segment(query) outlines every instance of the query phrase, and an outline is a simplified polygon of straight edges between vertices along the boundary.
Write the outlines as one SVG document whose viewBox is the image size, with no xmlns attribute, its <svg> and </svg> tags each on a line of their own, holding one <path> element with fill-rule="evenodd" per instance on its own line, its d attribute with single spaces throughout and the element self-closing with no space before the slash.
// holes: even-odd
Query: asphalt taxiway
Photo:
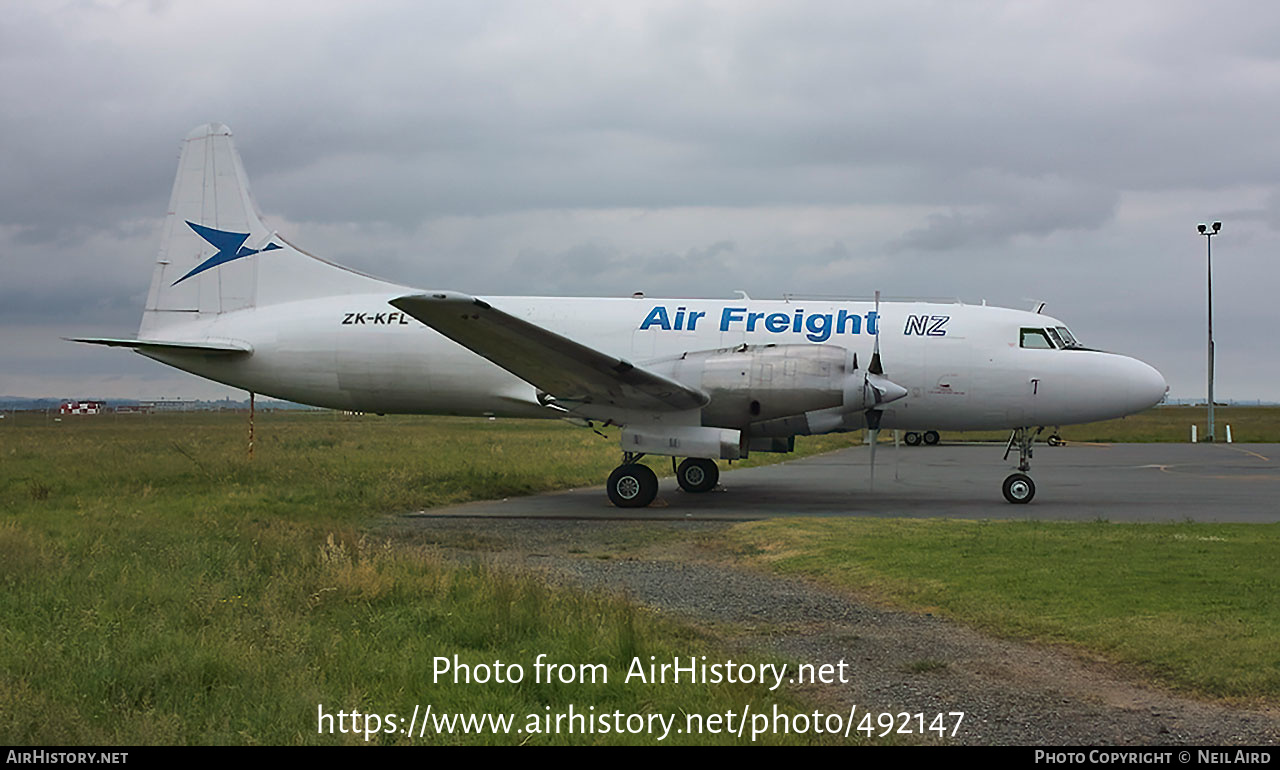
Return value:
<svg viewBox="0 0 1280 770">
<path fill-rule="evenodd" d="M 505 500 L 482 501 L 421 512 L 423 517 L 502 517 L 669 520 L 673 519 L 746 520 L 795 516 L 867 516 L 1069 520 L 1151 521 L 1280 522 L 1280 444 L 1072 444 L 1060 447 L 1036 446 L 1030 474 L 1038 487 L 1034 501 L 1020 506 L 1005 502 L 1000 489 L 1004 477 L 1015 470 L 1016 452 L 1002 462 L 1003 445 L 878 446 L 874 486 L 869 481 L 869 447 L 861 446 L 765 467 L 722 470 L 720 487 L 709 493 L 689 494 L 680 490 L 672 477 L 662 479 L 658 499 L 646 509 L 618 509 L 608 502 L 602 486 Z"/>
</svg>

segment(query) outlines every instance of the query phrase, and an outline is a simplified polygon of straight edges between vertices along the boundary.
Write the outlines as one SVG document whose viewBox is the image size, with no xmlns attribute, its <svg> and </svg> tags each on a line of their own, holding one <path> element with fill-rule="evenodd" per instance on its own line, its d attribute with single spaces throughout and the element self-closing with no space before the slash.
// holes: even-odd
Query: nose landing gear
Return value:
<svg viewBox="0 0 1280 770">
<path fill-rule="evenodd" d="M 1002 488 L 1003 495 L 1009 503 L 1022 504 L 1029 502 L 1035 496 L 1035 486 L 1033 480 L 1024 473 L 1014 473 L 1007 477 L 1004 482 Z"/>
<path fill-rule="evenodd" d="M 1036 489 L 1033 481 L 1027 473 L 1030 469 L 1030 460 L 1033 455 L 1032 445 L 1036 437 L 1045 429 L 1042 425 L 1033 433 L 1030 427 L 1019 428 L 1013 432 L 1006 447 L 1004 456 L 1006 460 L 1016 444 L 1019 452 L 1019 472 L 1009 475 L 1004 481 L 1002 488 L 1003 495 L 1008 502 L 1014 504 L 1024 504 L 1030 502 L 1034 497 Z"/>
</svg>

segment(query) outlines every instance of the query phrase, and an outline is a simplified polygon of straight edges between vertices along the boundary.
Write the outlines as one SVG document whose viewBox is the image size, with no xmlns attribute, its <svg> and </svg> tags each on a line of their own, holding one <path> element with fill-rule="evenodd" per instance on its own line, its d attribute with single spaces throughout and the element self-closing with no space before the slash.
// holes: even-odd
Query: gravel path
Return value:
<svg viewBox="0 0 1280 770">
<path fill-rule="evenodd" d="M 954 743 L 989 745 L 1168 745 L 1275 744 L 1280 741 L 1280 708 L 1238 708 L 1186 698 L 1139 682 L 1111 666 L 1050 649 L 994 639 L 938 617 L 884 609 L 806 581 L 769 575 L 727 560 L 723 552 L 702 545 L 731 524 L 716 522 L 634 522 L 443 518 L 423 515 L 399 519 L 392 529 L 402 536 L 439 545 L 447 556 L 543 570 L 550 578 L 623 593 L 636 601 L 704 627 L 709 626 L 731 646 L 785 656 L 804 663 L 849 663 L 850 684 L 811 686 L 803 693 L 827 708 L 857 704 L 859 712 L 966 713 Z"/>
</svg>

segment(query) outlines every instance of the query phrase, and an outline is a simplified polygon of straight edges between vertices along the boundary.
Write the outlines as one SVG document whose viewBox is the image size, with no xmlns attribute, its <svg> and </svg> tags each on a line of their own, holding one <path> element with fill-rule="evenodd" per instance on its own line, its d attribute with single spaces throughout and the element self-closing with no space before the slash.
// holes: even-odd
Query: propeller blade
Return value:
<svg viewBox="0 0 1280 770">
<path fill-rule="evenodd" d="M 875 469 L 876 446 L 878 442 L 878 437 L 879 429 L 873 429 L 869 431 L 871 439 L 870 452 L 870 472 L 869 491 L 874 491 Z"/>
<path fill-rule="evenodd" d="M 884 372 L 880 356 L 880 316 L 879 312 L 880 296 L 880 291 L 875 291 L 875 304 L 876 332 L 874 336 L 874 343 L 872 360 L 868 368 L 868 374 L 883 375 Z"/>
<path fill-rule="evenodd" d="M 873 375 L 878 380 L 883 380 L 884 372 L 880 355 L 879 317 L 880 291 L 876 290 L 875 295 L 875 317 L 877 322 L 874 339 L 872 359 L 864 376 L 864 392 L 871 397 L 867 401 L 878 406 L 885 394 L 872 380 Z M 868 408 L 865 413 L 870 441 L 870 475 L 869 490 L 874 491 L 875 465 L 876 452 L 882 412 L 874 408 Z"/>
<path fill-rule="evenodd" d="M 867 425 L 871 443 L 870 446 L 870 490 L 874 491 L 876 449 L 882 413 L 878 410 L 870 409 L 866 413 Z"/>
</svg>

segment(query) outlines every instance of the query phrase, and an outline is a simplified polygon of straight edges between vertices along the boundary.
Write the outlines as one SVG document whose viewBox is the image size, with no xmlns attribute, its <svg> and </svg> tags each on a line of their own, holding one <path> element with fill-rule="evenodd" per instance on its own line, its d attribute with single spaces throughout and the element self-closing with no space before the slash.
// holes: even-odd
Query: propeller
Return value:
<svg viewBox="0 0 1280 770">
<path fill-rule="evenodd" d="M 870 439 L 870 489 L 874 489 L 876 451 L 883 412 L 879 407 L 884 404 L 906 396 L 908 391 L 885 377 L 880 351 L 880 329 L 882 325 L 879 311 L 880 301 L 880 291 L 875 291 L 875 312 L 876 324 L 872 357 L 864 376 L 864 385 L 865 403 L 870 404 L 864 412 Z"/>
<path fill-rule="evenodd" d="M 886 377 L 880 350 L 880 291 L 875 291 L 875 312 L 868 314 L 868 328 L 871 328 L 871 319 L 875 319 L 873 349 L 871 358 L 865 371 L 860 369 L 856 351 L 852 357 L 849 377 L 845 381 L 845 391 L 844 400 L 848 410 L 845 414 L 851 417 L 859 411 L 863 415 L 871 444 L 870 465 L 872 488 L 874 484 L 876 450 L 884 405 L 907 396 L 908 390 Z M 863 375 L 860 383 L 857 378 L 858 373 Z"/>
</svg>

